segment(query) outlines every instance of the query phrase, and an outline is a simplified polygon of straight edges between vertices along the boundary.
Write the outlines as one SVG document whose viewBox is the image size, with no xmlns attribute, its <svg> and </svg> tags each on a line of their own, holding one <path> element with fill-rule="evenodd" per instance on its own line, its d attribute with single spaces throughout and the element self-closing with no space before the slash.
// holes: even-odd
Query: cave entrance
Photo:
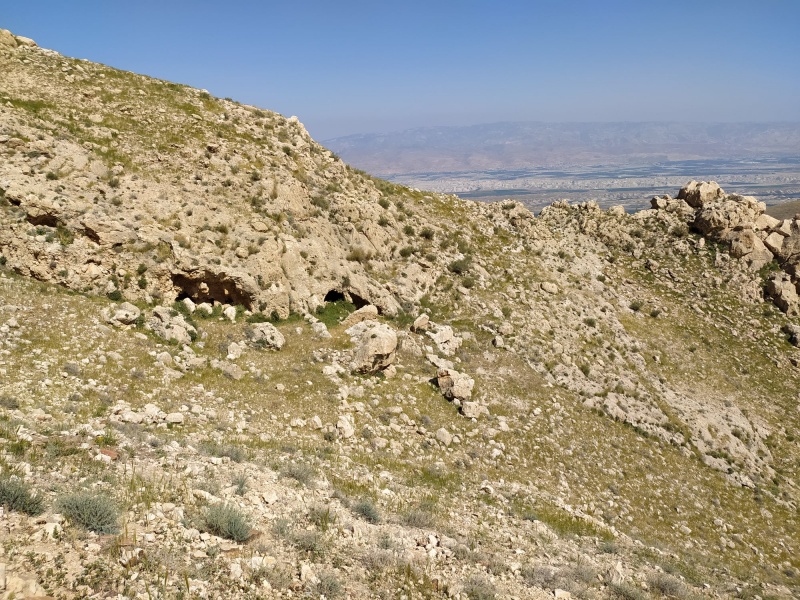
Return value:
<svg viewBox="0 0 800 600">
<path fill-rule="evenodd" d="M 358 309 L 370 304 L 370 301 L 360 296 L 349 291 L 341 291 L 333 289 L 329 291 L 324 297 L 324 302 L 334 302 L 347 301 L 351 303 Z"/>
<path fill-rule="evenodd" d="M 349 294 L 352 302 L 355 306 L 358 309 L 371 304 L 369 301 L 351 292 Z"/>
<path fill-rule="evenodd" d="M 222 274 L 206 272 L 195 276 L 191 276 L 184 273 L 177 273 L 172 275 L 172 282 L 177 290 L 177 300 L 188 298 L 197 303 L 206 302 L 245 306 L 247 309 L 251 309 L 255 299 L 251 294 L 237 286 L 234 280 Z"/>
<path fill-rule="evenodd" d="M 346 299 L 343 293 L 337 290 L 331 290 L 324 296 L 324 302 L 338 302 Z"/>
</svg>

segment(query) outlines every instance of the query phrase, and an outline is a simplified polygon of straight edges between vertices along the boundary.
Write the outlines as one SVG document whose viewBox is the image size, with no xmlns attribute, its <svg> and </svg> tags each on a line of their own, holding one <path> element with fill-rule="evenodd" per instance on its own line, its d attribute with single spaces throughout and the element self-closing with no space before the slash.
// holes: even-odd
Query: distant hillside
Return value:
<svg viewBox="0 0 800 600">
<path fill-rule="evenodd" d="M 324 141 L 325 145 L 335 151 L 349 164 L 383 176 L 401 173 L 466 171 L 525 168 L 535 166 L 638 164 L 660 161 L 736 158 L 770 155 L 797 155 L 800 151 L 800 123 L 685 123 L 663 122 L 625 123 L 572 123 L 504 122 L 460 127 L 427 127 L 383 134 L 366 134 L 341 137 Z"/>
</svg>

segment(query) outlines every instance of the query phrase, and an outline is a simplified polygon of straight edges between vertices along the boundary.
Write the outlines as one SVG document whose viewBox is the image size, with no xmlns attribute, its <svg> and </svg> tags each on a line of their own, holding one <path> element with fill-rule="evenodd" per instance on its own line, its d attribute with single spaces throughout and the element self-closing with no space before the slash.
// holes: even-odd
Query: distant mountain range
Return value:
<svg viewBox="0 0 800 600">
<path fill-rule="evenodd" d="M 538 167 L 637 164 L 679 160 L 728 159 L 770 156 L 800 155 L 800 123 L 681 123 L 675 122 L 593 123 L 502 122 L 460 127 L 428 127 L 383 134 L 361 134 L 330 139 L 322 142 L 352 165 L 375 174 L 386 176 L 408 173 L 457 172 Z"/>
</svg>

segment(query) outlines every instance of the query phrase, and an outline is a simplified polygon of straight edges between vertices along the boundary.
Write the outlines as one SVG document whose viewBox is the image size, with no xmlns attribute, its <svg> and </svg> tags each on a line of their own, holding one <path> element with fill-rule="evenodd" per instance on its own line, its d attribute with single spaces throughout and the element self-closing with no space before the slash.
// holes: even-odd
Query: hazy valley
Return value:
<svg viewBox="0 0 800 600">
<path fill-rule="evenodd" d="M 595 200 L 605 207 L 620 203 L 630 210 L 645 208 L 648 196 L 670 193 L 691 179 L 723 181 L 743 193 L 757 195 L 770 206 L 800 197 L 800 128 L 797 124 L 609 123 L 500 123 L 476 126 L 428 128 L 385 134 L 351 136 L 330 140 L 326 143 L 349 163 L 404 185 L 482 200 L 515 198 L 536 212 L 557 198 L 566 197 L 575 200 Z"/>
</svg>

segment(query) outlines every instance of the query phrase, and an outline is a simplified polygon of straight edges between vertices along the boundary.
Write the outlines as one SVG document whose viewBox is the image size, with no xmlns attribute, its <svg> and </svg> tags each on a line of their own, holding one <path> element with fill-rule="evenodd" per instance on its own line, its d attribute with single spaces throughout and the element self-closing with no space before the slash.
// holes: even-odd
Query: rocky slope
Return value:
<svg viewBox="0 0 800 600">
<path fill-rule="evenodd" d="M 756 199 L 724 193 L 716 184 L 693 182 L 639 214 L 558 200 L 536 217 L 517 202 L 481 204 L 395 186 L 353 170 L 308 137 L 298 121 L 180 86 L 65 57 L 3 32 L 0 36 L 0 312 L 0 591 L 4 597 L 172 598 L 176 597 L 525 598 L 792 597 L 800 593 L 798 381 L 796 262 L 797 221 L 769 219 Z"/>
</svg>

